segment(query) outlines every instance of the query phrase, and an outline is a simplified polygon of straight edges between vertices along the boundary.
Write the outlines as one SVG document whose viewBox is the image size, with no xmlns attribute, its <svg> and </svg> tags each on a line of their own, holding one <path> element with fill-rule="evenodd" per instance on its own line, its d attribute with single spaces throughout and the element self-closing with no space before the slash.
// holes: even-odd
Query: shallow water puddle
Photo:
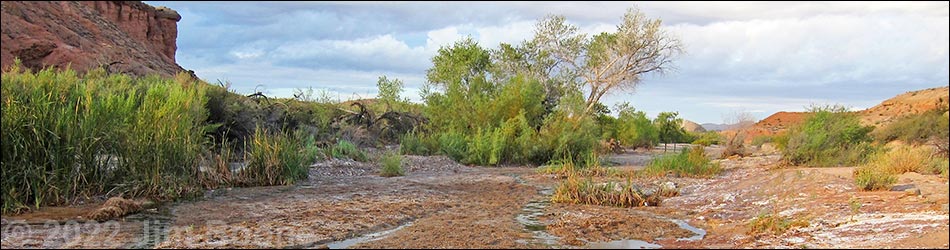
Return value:
<svg viewBox="0 0 950 250">
<path fill-rule="evenodd" d="M 593 242 L 588 244 L 585 248 L 592 249 L 653 249 L 662 248 L 662 245 L 646 242 L 646 241 L 630 239 L 624 239 L 622 240 L 604 242 Z M 684 220 L 675 220 L 671 219 L 669 220 L 681 228 L 692 232 L 695 235 L 685 238 L 678 238 L 677 241 L 695 241 L 703 239 L 706 234 L 705 230 L 691 226 Z"/>
<path fill-rule="evenodd" d="M 586 248 L 593 249 L 655 249 L 663 247 L 657 244 L 650 243 L 645 241 L 637 240 L 632 240 L 624 239 L 626 240 L 621 240 L 605 242 L 594 242 L 589 244 Z"/>
<path fill-rule="evenodd" d="M 413 223 L 410 222 L 389 230 L 373 233 L 367 234 L 359 237 L 337 241 L 326 244 L 327 248 L 332 249 L 345 249 L 357 244 L 378 240 L 387 237 L 388 235 L 409 226 Z"/>
<path fill-rule="evenodd" d="M 143 223 L 143 231 L 141 240 L 126 247 L 133 249 L 153 249 L 157 245 L 168 239 L 168 234 L 174 219 L 168 206 L 162 206 L 153 210 L 147 210 L 125 217 L 124 220 L 139 221 Z"/>
<path fill-rule="evenodd" d="M 558 241 L 560 238 L 551 234 L 547 233 L 545 224 L 540 222 L 538 217 L 543 215 L 545 208 L 551 205 L 550 198 L 553 193 L 553 188 L 539 188 L 538 192 L 542 197 L 529 202 L 522 208 L 522 212 L 515 217 L 516 221 L 523 225 L 525 230 L 532 234 L 532 238 L 525 240 L 518 240 L 518 242 L 531 246 L 542 245 L 548 247 L 555 248 L 559 247 Z M 529 185 L 519 176 L 512 176 L 518 184 Z"/>
<path fill-rule="evenodd" d="M 706 234 L 706 231 L 702 229 L 694 227 L 688 224 L 686 221 L 682 220 L 670 220 L 673 222 L 679 226 L 679 227 L 690 231 L 694 233 L 696 235 L 686 238 L 682 238 L 676 239 L 679 241 L 695 241 L 703 239 Z"/>
</svg>

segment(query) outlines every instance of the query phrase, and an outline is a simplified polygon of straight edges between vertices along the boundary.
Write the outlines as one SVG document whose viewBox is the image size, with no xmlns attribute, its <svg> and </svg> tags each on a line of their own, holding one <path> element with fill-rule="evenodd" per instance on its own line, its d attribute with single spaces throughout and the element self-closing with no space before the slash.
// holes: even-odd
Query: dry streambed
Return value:
<svg viewBox="0 0 950 250">
<path fill-rule="evenodd" d="M 239 188 L 209 191 L 204 199 L 170 204 L 106 222 L 68 221 L 69 215 L 96 208 L 88 205 L 69 208 L 50 208 L 27 215 L 3 218 L 2 248 L 15 247 L 48 248 L 54 247 L 213 248 L 257 247 L 268 248 L 296 247 L 303 248 L 641 248 L 720 247 L 947 247 L 947 180 L 931 175 L 906 174 L 901 176 L 898 191 L 860 192 L 854 187 L 849 168 L 805 169 L 775 169 L 779 157 L 772 155 L 720 161 L 726 172 L 712 179 L 674 178 L 638 179 L 638 184 L 648 186 L 671 182 L 680 188 L 680 196 L 668 198 L 658 207 L 627 208 L 549 203 L 551 191 L 559 180 L 535 172 L 533 168 L 490 168 L 462 166 L 444 157 L 405 156 L 408 176 L 388 178 L 379 177 L 375 164 L 336 160 L 319 163 L 312 166 L 309 180 L 294 186 Z M 796 224 L 783 231 L 751 232 L 750 222 L 761 216 L 772 216 L 777 223 Z M 641 162 L 652 156 L 635 153 L 618 158 Z M 42 223 L 44 219 L 56 219 L 55 223 Z"/>
</svg>

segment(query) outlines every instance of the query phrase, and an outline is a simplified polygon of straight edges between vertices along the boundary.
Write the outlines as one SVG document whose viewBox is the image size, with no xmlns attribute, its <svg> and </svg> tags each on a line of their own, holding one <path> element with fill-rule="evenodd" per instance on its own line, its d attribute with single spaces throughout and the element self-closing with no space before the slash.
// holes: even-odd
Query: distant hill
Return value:
<svg viewBox="0 0 950 250">
<path fill-rule="evenodd" d="M 727 130 L 731 128 L 732 128 L 733 124 L 724 124 L 708 123 L 704 123 L 700 125 L 708 131 L 720 131 Z"/>
<path fill-rule="evenodd" d="M 867 125 L 872 125 L 880 127 L 884 126 L 901 116 L 921 113 L 942 107 L 947 107 L 950 97 L 950 87 L 940 87 L 914 91 L 901 94 L 886 100 L 873 107 L 857 112 L 861 119 L 862 124 Z M 764 135 L 773 135 L 781 132 L 796 124 L 800 123 L 806 119 L 808 113 L 804 112 L 791 112 L 781 111 L 761 120 L 750 128 L 746 129 L 746 135 L 745 140 L 748 141 L 757 136 Z M 730 130 L 735 128 L 726 128 L 724 131 Z"/>
<path fill-rule="evenodd" d="M 881 126 L 887 124 L 901 116 L 921 113 L 942 107 L 947 107 L 950 94 L 950 87 L 940 87 L 908 92 L 886 100 L 876 106 L 860 111 L 862 118 L 862 124 L 869 125 Z"/>
<path fill-rule="evenodd" d="M 699 133 L 708 131 L 702 126 L 694 122 L 687 120 L 684 119 L 681 125 L 681 126 L 685 131 L 690 132 Z"/>
</svg>

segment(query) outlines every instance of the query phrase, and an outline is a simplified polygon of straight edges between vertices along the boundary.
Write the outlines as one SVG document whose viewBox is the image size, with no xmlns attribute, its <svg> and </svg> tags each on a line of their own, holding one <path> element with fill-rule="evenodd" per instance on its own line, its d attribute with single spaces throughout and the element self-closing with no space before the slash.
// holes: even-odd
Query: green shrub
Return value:
<svg viewBox="0 0 950 250">
<path fill-rule="evenodd" d="M 380 157 L 379 162 L 381 166 L 380 175 L 384 177 L 388 177 L 401 176 L 405 175 L 405 170 L 402 165 L 402 155 L 395 152 L 388 152 Z"/>
<path fill-rule="evenodd" d="M 464 135 L 451 131 L 444 133 L 440 134 L 438 138 L 439 145 L 439 149 L 441 153 L 460 162 L 464 160 L 468 151 L 468 143 Z"/>
<path fill-rule="evenodd" d="M 896 183 L 897 179 L 896 175 L 889 173 L 888 171 L 872 165 L 867 165 L 856 168 L 854 173 L 856 185 L 863 190 L 869 191 L 880 190 L 890 190 L 894 183 Z"/>
<path fill-rule="evenodd" d="M 331 156 L 338 159 L 351 159 L 362 162 L 367 162 L 368 158 L 365 153 L 361 150 L 354 144 L 348 141 L 344 140 L 339 140 L 335 145 L 331 147 Z"/>
<path fill-rule="evenodd" d="M 708 131 L 701 133 L 692 135 L 692 137 L 697 138 L 691 143 L 693 144 L 704 145 L 702 146 L 718 145 L 722 143 L 722 136 L 718 132 L 712 131 Z"/>
<path fill-rule="evenodd" d="M 876 147 L 870 144 L 871 138 L 868 134 L 873 128 L 860 125 L 858 118 L 854 113 L 847 112 L 845 108 L 840 106 L 832 107 L 818 107 L 812 108 L 811 113 L 802 124 L 793 127 L 788 130 L 788 140 L 782 153 L 785 161 L 795 165 L 803 165 L 821 167 L 848 165 L 855 165 L 863 163 L 867 156 L 876 151 Z"/>
<path fill-rule="evenodd" d="M 703 177 L 711 177 L 719 174 L 722 170 L 718 163 L 713 163 L 708 159 L 702 146 L 695 146 L 691 148 L 684 148 L 679 154 L 670 154 L 656 157 L 642 172 L 652 175 L 661 175 L 672 174 L 676 176 Z"/>
<path fill-rule="evenodd" d="M 923 113 L 904 116 L 898 119 L 885 127 L 876 130 L 872 133 L 877 140 L 884 142 L 888 142 L 898 140 L 915 145 L 919 145 L 927 143 L 930 139 L 945 138 L 950 137 L 950 123 L 948 123 L 948 118 L 943 114 L 947 112 L 947 107 L 928 111 Z"/>
<path fill-rule="evenodd" d="M 619 108 L 619 112 L 617 120 L 617 138 L 622 145 L 635 148 L 651 148 L 656 145 L 659 140 L 659 132 L 650 119 L 647 118 L 645 113 L 641 111 L 637 111 L 631 107 L 622 104 Z"/>
<path fill-rule="evenodd" d="M 948 178 L 948 168 L 950 168 L 950 161 L 946 158 L 942 158 L 936 157 L 933 161 L 933 167 L 934 173 L 941 175 L 945 178 Z"/>
<path fill-rule="evenodd" d="M 439 148 L 439 143 L 433 135 L 419 132 L 411 132 L 404 135 L 400 138 L 400 154 L 417 155 L 431 155 L 437 153 Z"/>
<path fill-rule="evenodd" d="M 775 141 L 775 137 L 768 135 L 761 135 L 753 138 L 751 142 L 751 145 L 756 146 L 761 146 L 766 143 L 771 143 Z"/>
</svg>

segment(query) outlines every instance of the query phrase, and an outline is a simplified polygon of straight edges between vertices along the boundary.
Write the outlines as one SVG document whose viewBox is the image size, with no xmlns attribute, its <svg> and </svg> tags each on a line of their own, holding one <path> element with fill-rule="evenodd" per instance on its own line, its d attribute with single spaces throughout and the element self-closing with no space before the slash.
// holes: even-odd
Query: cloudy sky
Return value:
<svg viewBox="0 0 950 250">
<path fill-rule="evenodd" d="M 634 92 L 612 94 L 602 99 L 608 106 L 625 101 L 653 116 L 662 111 L 679 111 L 681 117 L 701 123 L 721 123 L 737 112 L 747 112 L 760 119 L 778 111 L 801 111 L 812 104 L 840 104 L 856 109 L 867 108 L 895 95 L 908 91 L 948 85 L 950 57 L 950 3 L 946 2 L 405 2 L 177 2 L 145 1 L 154 6 L 167 6 L 178 11 L 183 18 L 178 24 L 178 63 L 209 82 L 229 81 L 240 94 L 261 91 L 268 95 L 289 96 L 297 88 L 324 89 L 339 99 L 376 96 L 376 78 L 382 75 L 399 78 L 407 84 L 404 96 L 419 102 L 418 90 L 425 81 L 425 72 L 437 50 L 467 36 L 475 38 L 484 48 L 496 48 L 500 42 L 517 43 L 532 36 L 535 21 L 547 14 L 560 14 L 589 34 L 615 30 L 626 9 L 635 5 L 650 17 L 662 19 L 665 29 L 684 43 L 687 52 L 675 60 L 676 71 L 662 76 L 648 76 Z"/>
</svg>

